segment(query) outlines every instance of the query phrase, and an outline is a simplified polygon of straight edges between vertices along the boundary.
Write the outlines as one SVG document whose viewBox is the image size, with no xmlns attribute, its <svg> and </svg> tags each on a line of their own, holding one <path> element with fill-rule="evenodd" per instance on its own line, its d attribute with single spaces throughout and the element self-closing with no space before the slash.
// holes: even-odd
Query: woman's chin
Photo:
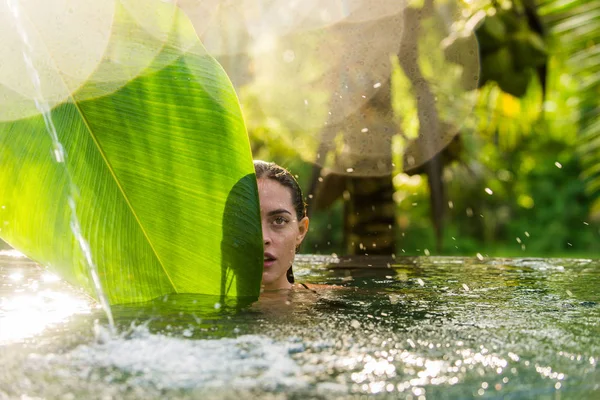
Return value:
<svg viewBox="0 0 600 400">
<path fill-rule="evenodd" d="M 265 287 L 271 286 L 274 283 L 275 279 L 273 279 L 272 275 L 269 270 L 262 273 L 262 286 Z"/>
</svg>

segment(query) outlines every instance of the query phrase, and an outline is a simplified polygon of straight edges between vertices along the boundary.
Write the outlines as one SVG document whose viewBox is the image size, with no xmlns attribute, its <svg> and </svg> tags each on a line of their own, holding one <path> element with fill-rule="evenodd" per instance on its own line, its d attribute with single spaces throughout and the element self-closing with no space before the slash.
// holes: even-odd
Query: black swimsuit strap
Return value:
<svg viewBox="0 0 600 400">
<path fill-rule="evenodd" d="M 316 294 L 317 292 L 316 290 L 309 288 L 306 284 L 302 283 L 299 283 L 299 285 L 301 285 L 306 289 Z"/>
</svg>

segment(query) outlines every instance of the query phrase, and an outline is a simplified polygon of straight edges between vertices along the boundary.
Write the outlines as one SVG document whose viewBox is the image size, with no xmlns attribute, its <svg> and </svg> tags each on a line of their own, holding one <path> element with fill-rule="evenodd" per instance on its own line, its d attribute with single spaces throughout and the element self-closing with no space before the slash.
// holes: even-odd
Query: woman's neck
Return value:
<svg viewBox="0 0 600 400">
<path fill-rule="evenodd" d="M 286 276 L 284 274 L 281 278 L 274 282 L 262 286 L 262 289 L 266 291 L 279 290 L 291 289 L 293 285 L 288 281 Z"/>
</svg>

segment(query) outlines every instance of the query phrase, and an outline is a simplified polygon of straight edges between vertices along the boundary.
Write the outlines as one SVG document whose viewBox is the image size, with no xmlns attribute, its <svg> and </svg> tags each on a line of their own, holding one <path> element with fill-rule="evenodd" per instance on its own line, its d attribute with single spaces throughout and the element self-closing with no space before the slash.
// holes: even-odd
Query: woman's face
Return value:
<svg viewBox="0 0 600 400">
<path fill-rule="evenodd" d="M 287 280 L 286 273 L 294 259 L 296 249 L 304 238 L 308 229 L 308 220 L 307 216 L 298 222 L 292 199 L 291 189 L 272 179 L 261 177 L 258 181 L 264 251 L 264 258 L 262 282 L 264 289 L 269 290 L 290 288 L 291 284 Z"/>
</svg>

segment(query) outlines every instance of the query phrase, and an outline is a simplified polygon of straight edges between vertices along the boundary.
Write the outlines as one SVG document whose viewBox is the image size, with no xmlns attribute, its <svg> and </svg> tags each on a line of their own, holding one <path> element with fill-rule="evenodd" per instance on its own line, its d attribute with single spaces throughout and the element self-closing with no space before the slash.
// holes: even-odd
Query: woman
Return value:
<svg viewBox="0 0 600 400">
<path fill-rule="evenodd" d="M 303 200 L 301 190 L 295 178 L 285 169 L 276 164 L 257 160 L 254 165 L 257 178 L 261 216 L 264 251 L 264 258 L 262 284 L 265 291 L 295 288 L 292 266 L 297 250 L 307 233 L 310 221 L 306 215 L 306 206 Z M 300 285 L 306 288 L 305 284 Z"/>
</svg>

